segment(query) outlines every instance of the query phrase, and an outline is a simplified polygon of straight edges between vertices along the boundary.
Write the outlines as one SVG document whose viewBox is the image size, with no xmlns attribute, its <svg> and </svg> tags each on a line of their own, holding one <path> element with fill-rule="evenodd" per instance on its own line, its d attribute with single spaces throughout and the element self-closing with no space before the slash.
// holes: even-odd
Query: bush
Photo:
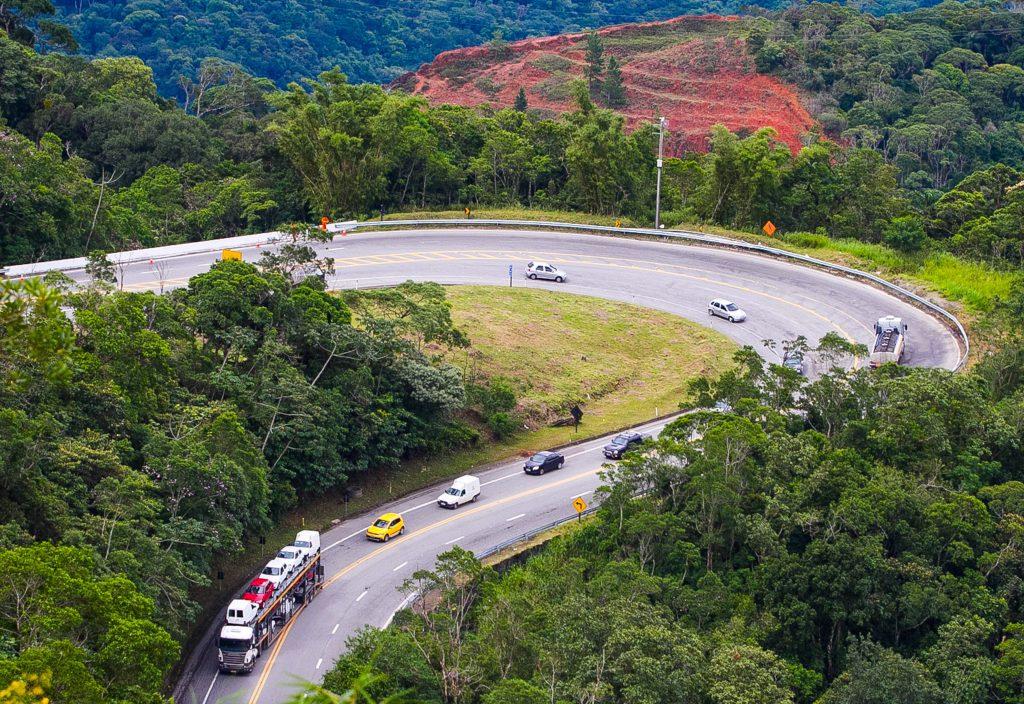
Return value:
<svg viewBox="0 0 1024 704">
<path fill-rule="evenodd" d="M 787 243 L 795 246 L 813 249 L 821 249 L 829 247 L 831 243 L 830 239 L 825 235 L 813 233 L 799 232 L 785 234 L 782 239 Z"/>
<path fill-rule="evenodd" d="M 487 417 L 487 425 L 496 438 L 500 440 L 509 438 L 514 435 L 519 428 L 518 422 L 514 415 L 508 412 L 501 411 L 493 414 Z"/>
<path fill-rule="evenodd" d="M 907 253 L 915 253 L 920 251 L 928 245 L 929 241 L 922 219 L 914 214 L 895 218 L 883 228 L 884 243 L 891 248 Z"/>
</svg>

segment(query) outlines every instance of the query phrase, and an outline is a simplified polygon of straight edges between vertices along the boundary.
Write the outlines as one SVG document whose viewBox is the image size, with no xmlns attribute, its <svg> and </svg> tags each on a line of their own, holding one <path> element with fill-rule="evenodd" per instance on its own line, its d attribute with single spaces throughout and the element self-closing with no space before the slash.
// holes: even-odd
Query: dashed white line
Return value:
<svg viewBox="0 0 1024 704">
<path fill-rule="evenodd" d="M 516 520 L 525 516 L 527 514 L 523 513 L 522 513 L 515 516 L 506 519 L 506 522 L 510 522 Z"/>
<path fill-rule="evenodd" d="M 394 568 L 393 567 L 393 572 L 401 569 L 407 565 L 408 561 L 402 563 Z"/>
<path fill-rule="evenodd" d="M 322 664 L 323 660 L 323 658 L 319 658 L 317 662 L 315 668 L 315 669 L 319 670 Z"/>
<path fill-rule="evenodd" d="M 340 622 L 339 624 L 336 624 L 332 630 L 331 634 L 332 636 L 335 635 L 338 630 L 340 626 Z"/>
<path fill-rule="evenodd" d="M 358 602 L 362 600 L 366 595 L 368 592 L 368 590 L 364 590 L 356 599 L 355 601 Z"/>
<path fill-rule="evenodd" d="M 456 538 L 455 538 L 444 543 L 444 545 L 449 545 L 465 538 L 465 536 L 460 536 Z"/>
</svg>

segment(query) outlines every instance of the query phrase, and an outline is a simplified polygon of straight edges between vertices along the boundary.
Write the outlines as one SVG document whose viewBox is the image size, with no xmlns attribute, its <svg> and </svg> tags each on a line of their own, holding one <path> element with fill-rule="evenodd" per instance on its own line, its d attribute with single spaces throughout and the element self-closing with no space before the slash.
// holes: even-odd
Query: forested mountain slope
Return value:
<svg viewBox="0 0 1024 704">
<path fill-rule="evenodd" d="M 737 0 L 610 0 L 600 3 L 587 0 L 423 0 L 397 3 L 378 0 L 308 0 L 304 2 L 237 0 L 208 0 L 190 3 L 183 0 L 56 0 L 60 21 L 70 26 L 85 55 L 96 56 L 139 56 L 153 68 L 157 84 L 164 95 L 176 94 L 179 75 L 194 76 L 203 58 L 216 57 L 242 64 L 251 74 L 268 77 L 280 85 L 338 66 L 356 81 L 388 81 L 449 49 L 480 44 L 492 38 L 497 30 L 508 40 L 628 22 L 664 19 L 682 14 L 712 12 L 729 14 L 751 4 L 776 10 L 789 4 L 783 0 L 759 0 L 752 4 Z M 871 4 L 872 11 L 885 12 L 932 4 L 929 0 L 881 0 Z"/>
</svg>

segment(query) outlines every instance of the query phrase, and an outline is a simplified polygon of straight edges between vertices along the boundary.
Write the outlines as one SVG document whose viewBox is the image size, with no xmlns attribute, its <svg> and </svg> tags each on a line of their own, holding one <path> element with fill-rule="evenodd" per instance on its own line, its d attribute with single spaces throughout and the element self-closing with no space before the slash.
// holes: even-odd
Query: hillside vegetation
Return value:
<svg viewBox="0 0 1024 704">
<path fill-rule="evenodd" d="M 249 0 L 188 2 L 181 0 L 52 0 L 59 10 L 58 19 L 69 26 L 86 56 L 139 56 L 154 69 L 157 84 L 164 96 L 179 96 L 179 76 L 194 77 L 205 58 L 216 58 L 240 64 L 251 74 L 268 77 L 280 86 L 337 66 L 358 81 L 388 81 L 449 49 L 480 44 L 499 34 L 507 39 L 547 35 L 626 22 L 664 19 L 681 14 L 711 12 L 732 13 L 749 4 L 733 0 L 671 0 L 610 0 L 600 3 L 577 0 L 548 0 L 526 3 L 510 0 L 421 0 L 417 2 L 385 3 L 362 0 L 318 0 L 300 3 Z M 886 0 L 873 4 L 876 12 L 900 11 L 932 2 L 928 0 Z M 787 5 L 777 0 L 761 0 L 753 5 L 774 9 Z"/>
<path fill-rule="evenodd" d="M 571 702 L 683 704 L 1019 704 L 1024 698 L 1024 474 L 1020 452 L 1024 391 L 1019 353 L 997 355 L 969 374 L 895 368 L 832 373 L 809 384 L 787 369 L 768 367 L 749 347 L 737 354 L 738 370 L 694 385 L 705 408 L 725 400 L 732 412 L 700 411 L 669 424 L 659 440 L 607 471 L 599 515 L 520 566 L 497 575 L 460 548 L 441 555 L 435 568 L 416 572 L 405 587 L 421 596 L 384 632 L 370 627 L 348 640 L 349 650 L 325 677 L 325 687 L 342 692 L 360 675 L 371 677 L 368 699 L 407 693 L 407 700 L 432 704 L 567 704 Z"/>
</svg>

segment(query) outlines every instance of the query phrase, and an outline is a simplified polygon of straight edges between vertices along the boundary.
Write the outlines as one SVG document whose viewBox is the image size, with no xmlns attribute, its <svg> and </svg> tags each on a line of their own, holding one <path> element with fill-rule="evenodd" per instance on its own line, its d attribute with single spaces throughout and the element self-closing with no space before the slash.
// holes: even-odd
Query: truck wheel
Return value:
<svg viewBox="0 0 1024 704">
<path fill-rule="evenodd" d="M 479 494 L 475 495 L 474 495 L 472 499 L 472 502 L 476 502 L 478 500 L 479 496 Z"/>
</svg>

